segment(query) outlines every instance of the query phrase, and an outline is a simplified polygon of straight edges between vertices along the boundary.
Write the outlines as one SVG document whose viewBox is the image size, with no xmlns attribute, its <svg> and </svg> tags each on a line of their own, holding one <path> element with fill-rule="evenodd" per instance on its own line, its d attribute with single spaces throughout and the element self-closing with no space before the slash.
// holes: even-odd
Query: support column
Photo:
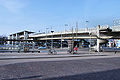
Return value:
<svg viewBox="0 0 120 80">
<path fill-rule="evenodd" d="M 35 48 L 35 43 L 33 42 L 32 41 L 33 46 L 32 47 L 33 52 Z"/>
<path fill-rule="evenodd" d="M 26 32 L 24 30 L 24 41 L 26 38 Z"/>
<path fill-rule="evenodd" d="M 24 40 L 27 40 L 28 38 L 28 32 L 24 31 Z"/>
<path fill-rule="evenodd" d="M 16 32 L 16 41 L 18 38 L 18 34 Z M 18 43 L 18 41 L 15 42 Z"/>
<path fill-rule="evenodd" d="M 97 41 L 97 51 L 100 52 L 100 42 L 99 41 L 100 33 L 99 29 L 100 31 L 100 25 L 98 25 L 97 28 L 97 38 L 98 36 Z"/>
<path fill-rule="evenodd" d="M 16 39 L 18 39 L 18 34 L 16 32 Z"/>
<path fill-rule="evenodd" d="M 8 39 L 11 39 L 11 36 L 9 34 Z M 8 41 L 7 44 L 10 44 L 10 41 Z"/>
<path fill-rule="evenodd" d="M 14 39 L 14 35 L 12 35 L 12 39 Z M 12 41 L 12 45 L 14 45 L 14 41 Z"/>
</svg>

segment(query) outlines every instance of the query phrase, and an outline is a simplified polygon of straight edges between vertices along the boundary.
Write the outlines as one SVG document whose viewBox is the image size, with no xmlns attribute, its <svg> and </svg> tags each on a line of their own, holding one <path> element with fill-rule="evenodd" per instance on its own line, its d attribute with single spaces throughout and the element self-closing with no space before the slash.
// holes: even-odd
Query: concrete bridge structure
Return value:
<svg viewBox="0 0 120 80">
<path fill-rule="evenodd" d="M 107 26 L 101 26 L 99 25 L 95 28 L 90 28 L 82 29 L 74 30 L 72 29 L 71 31 L 57 32 L 51 31 L 51 33 L 36 33 L 28 31 L 25 31 L 17 33 L 11 34 L 8 38 L 9 44 L 10 42 L 9 40 L 13 41 L 10 43 L 12 43 L 16 42 L 20 40 L 21 41 L 33 41 L 31 42 L 39 41 L 56 40 L 60 40 L 61 42 L 65 40 L 85 39 L 97 39 L 97 49 L 99 53 L 99 51 L 100 43 L 104 43 L 105 42 L 104 39 L 119 39 L 120 37 L 120 26 L 115 26 L 111 27 Z"/>
<path fill-rule="evenodd" d="M 28 38 L 28 39 L 32 40 L 30 39 L 34 40 L 32 39 L 41 40 L 52 40 L 50 39 L 58 40 L 63 39 L 61 40 L 68 39 L 97 39 L 97 27 L 95 28 L 91 28 L 85 29 L 75 30 L 71 31 L 73 30 L 69 31 L 59 32 L 48 33 L 42 34 L 37 33 L 39 34 L 30 34 Z M 120 37 L 120 27 L 118 26 L 115 27 L 115 26 L 111 28 L 108 26 L 100 26 L 100 33 L 99 38 L 106 39 L 119 39 Z M 112 29 L 111 30 L 111 31 L 108 30 Z"/>
<path fill-rule="evenodd" d="M 97 39 L 97 26 L 96 28 L 92 28 L 82 29 L 77 30 L 65 31 L 61 32 L 45 33 L 36 33 L 28 31 L 24 31 L 17 33 L 12 34 L 8 36 L 8 40 L 9 39 L 19 40 L 17 39 L 25 40 L 35 40 L 33 39 L 38 40 L 49 40 L 53 39 L 55 40 L 59 40 L 63 39 L 61 40 L 68 39 Z M 107 26 L 100 26 L 100 38 L 107 39 L 113 39 L 111 38 L 115 39 L 119 39 L 120 37 L 120 26 L 114 26 L 110 28 L 111 27 Z M 113 30 L 111 31 L 109 31 L 109 29 Z"/>
</svg>

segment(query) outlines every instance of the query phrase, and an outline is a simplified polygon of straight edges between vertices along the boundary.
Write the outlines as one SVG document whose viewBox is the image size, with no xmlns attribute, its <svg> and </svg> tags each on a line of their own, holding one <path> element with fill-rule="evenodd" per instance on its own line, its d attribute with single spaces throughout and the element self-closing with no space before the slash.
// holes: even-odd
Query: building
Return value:
<svg viewBox="0 0 120 80">
<path fill-rule="evenodd" d="M 30 40 L 29 35 L 34 33 L 35 32 L 27 31 L 20 31 L 22 32 L 15 33 L 8 36 L 8 39 L 10 40 L 14 40 L 14 41 L 8 41 L 8 44 L 15 44 L 19 41 L 15 41 L 16 40 Z"/>
</svg>

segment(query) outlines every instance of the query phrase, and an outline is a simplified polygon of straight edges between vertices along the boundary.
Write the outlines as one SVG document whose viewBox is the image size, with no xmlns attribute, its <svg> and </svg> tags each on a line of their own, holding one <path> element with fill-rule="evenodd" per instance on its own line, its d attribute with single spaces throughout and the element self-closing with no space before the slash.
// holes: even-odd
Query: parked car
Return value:
<svg viewBox="0 0 120 80">
<path fill-rule="evenodd" d="M 40 46 L 42 47 L 38 47 L 38 49 L 46 49 L 48 48 L 44 47 Z"/>
<path fill-rule="evenodd" d="M 94 45 L 96 46 L 92 46 L 91 49 L 90 47 L 91 51 L 95 51 L 96 53 L 97 49 L 97 45 Z M 101 46 L 100 48 L 101 52 L 103 48 Z"/>
</svg>

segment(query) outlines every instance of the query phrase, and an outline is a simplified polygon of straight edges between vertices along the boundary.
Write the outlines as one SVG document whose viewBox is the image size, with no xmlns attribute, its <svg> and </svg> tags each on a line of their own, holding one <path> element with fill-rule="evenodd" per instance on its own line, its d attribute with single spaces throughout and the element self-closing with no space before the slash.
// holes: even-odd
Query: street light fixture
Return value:
<svg viewBox="0 0 120 80">
<path fill-rule="evenodd" d="M 66 33 L 66 28 L 68 25 L 69 24 L 65 24 L 65 31 Z"/>
<path fill-rule="evenodd" d="M 51 39 L 52 37 L 51 42 L 51 47 L 49 51 L 48 50 L 48 54 L 57 54 L 57 53 L 53 48 L 53 32 L 55 32 L 51 30 L 52 35 Z"/>
<path fill-rule="evenodd" d="M 53 32 L 55 32 L 51 30 L 52 35 L 51 38 L 51 47 L 49 51 L 48 50 L 48 54 L 56 54 L 58 53 L 54 50 L 53 45 Z"/>
<path fill-rule="evenodd" d="M 89 21 L 86 21 L 86 28 L 88 31 L 88 25 Z"/>
</svg>

